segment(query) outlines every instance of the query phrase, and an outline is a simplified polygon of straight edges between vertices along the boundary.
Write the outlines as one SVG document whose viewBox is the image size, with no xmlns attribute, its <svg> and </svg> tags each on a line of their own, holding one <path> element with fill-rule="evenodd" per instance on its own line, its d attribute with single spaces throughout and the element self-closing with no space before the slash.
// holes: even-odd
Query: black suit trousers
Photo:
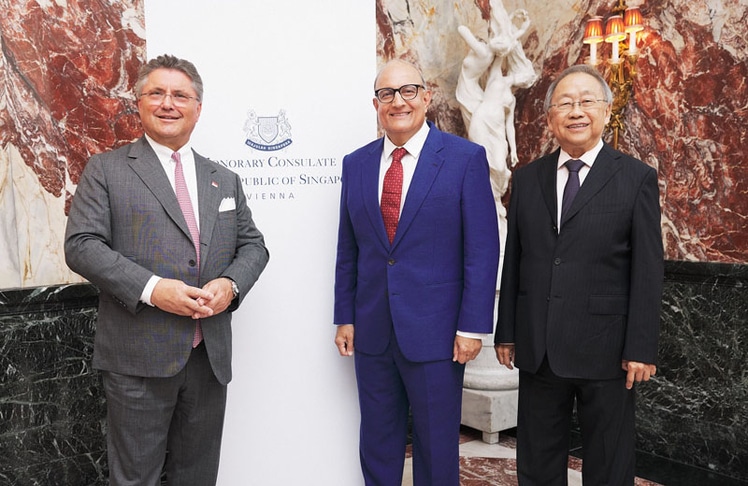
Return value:
<svg viewBox="0 0 748 486">
<path fill-rule="evenodd" d="M 562 378 L 553 373 L 546 357 L 537 373 L 519 371 L 519 407 L 517 434 L 517 472 L 520 486 L 567 486 L 571 422 L 575 401 L 582 436 L 583 448 L 583 485 L 588 486 L 632 486 L 634 482 L 634 450 L 635 440 L 634 419 L 635 399 L 634 390 L 625 389 L 625 375 L 613 380 L 590 380 Z"/>
</svg>

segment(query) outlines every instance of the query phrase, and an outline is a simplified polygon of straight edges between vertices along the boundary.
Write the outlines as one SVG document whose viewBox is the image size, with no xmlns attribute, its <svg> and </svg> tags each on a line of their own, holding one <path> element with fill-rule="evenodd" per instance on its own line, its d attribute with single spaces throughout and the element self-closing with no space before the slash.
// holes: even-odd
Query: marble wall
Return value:
<svg viewBox="0 0 748 486">
<path fill-rule="evenodd" d="M 39 2 L 31 0 L 0 0 L 2 49 L 0 53 L 0 221 L 0 288 L 31 287 L 80 281 L 65 265 L 62 248 L 67 209 L 82 169 L 90 155 L 128 142 L 140 134 L 140 122 L 135 107 L 132 89 L 138 68 L 145 56 L 143 0 L 54 2 Z"/>
<path fill-rule="evenodd" d="M 639 448 L 651 453 L 748 481 L 748 373 L 745 368 L 748 361 L 748 265 L 683 262 L 667 262 L 664 293 L 660 347 L 660 364 L 657 376 L 650 382 L 639 387 L 637 410 Z"/>
<path fill-rule="evenodd" d="M 99 374 L 91 368 L 94 326 L 98 294 L 92 285 L 79 284 L 30 290 L 0 291 L 0 423 L 0 484 L 23 486 L 69 485 L 90 486 L 107 484 L 105 429 L 106 408 Z"/>
</svg>

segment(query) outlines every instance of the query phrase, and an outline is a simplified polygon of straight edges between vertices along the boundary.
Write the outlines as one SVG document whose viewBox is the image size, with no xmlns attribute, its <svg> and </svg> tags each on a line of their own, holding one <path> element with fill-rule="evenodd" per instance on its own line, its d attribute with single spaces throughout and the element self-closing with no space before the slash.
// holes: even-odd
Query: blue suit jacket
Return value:
<svg viewBox="0 0 748 486">
<path fill-rule="evenodd" d="M 379 139 L 346 156 L 343 164 L 335 291 L 335 324 L 355 324 L 354 348 L 369 355 L 385 352 L 393 329 L 402 352 L 409 360 L 421 362 L 451 358 L 456 331 L 487 333 L 492 331 L 499 249 L 498 227 L 495 202 L 491 191 L 488 165 L 483 147 L 458 137 L 438 131 L 432 124 L 406 197 L 394 242 L 389 244 L 380 210 L 378 188 L 383 139 Z"/>
</svg>

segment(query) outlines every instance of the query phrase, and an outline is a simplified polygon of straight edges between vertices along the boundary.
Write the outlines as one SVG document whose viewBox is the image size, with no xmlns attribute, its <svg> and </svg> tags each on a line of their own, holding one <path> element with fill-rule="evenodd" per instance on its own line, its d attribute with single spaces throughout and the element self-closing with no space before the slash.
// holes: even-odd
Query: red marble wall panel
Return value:
<svg viewBox="0 0 748 486">
<path fill-rule="evenodd" d="M 3 108 L 0 112 L 0 145 L 11 144 L 18 148 L 25 163 L 33 168 L 45 190 L 58 197 L 66 191 L 66 171 L 75 185 L 89 155 L 126 143 L 141 134 L 132 91 L 138 68 L 144 59 L 143 12 L 142 0 L 111 2 L 99 0 L 70 1 L 65 3 L 1 0 L 0 26 L 2 30 Z"/>
</svg>

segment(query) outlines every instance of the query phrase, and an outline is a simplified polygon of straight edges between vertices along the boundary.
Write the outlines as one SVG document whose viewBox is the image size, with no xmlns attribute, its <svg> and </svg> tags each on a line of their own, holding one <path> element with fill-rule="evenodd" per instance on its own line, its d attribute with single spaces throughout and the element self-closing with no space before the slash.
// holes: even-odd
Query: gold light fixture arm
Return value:
<svg viewBox="0 0 748 486">
<path fill-rule="evenodd" d="M 624 116 L 625 109 L 632 95 L 634 81 L 637 75 L 636 64 L 638 60 L 638 48 L 636 44 L 636 34 L 643 29 L 641 14 L 638 7 L 627 7 L 625 0 L 618 0 L 617 5 L 612 9 L 605 26 L 604 36 L 602 34 L 602 21 L 600 17 L 594 17 L 588 20 L 585 30 L 584 44 L 590 44 L 590 58 L 589 63 L 601 70 L 613 94 L 613 100 L 610 120 L 605 130 L 612 133 L 612 144 L 614 148 L 618 149 L 620 134 L 625 131 Z M 607 64 L 609 69 L 605 70 L 605 63 L 598 63 L 596 55 L 596 44 L 604 41 L 611 44 L 612 55 Z"/>
</svg>

